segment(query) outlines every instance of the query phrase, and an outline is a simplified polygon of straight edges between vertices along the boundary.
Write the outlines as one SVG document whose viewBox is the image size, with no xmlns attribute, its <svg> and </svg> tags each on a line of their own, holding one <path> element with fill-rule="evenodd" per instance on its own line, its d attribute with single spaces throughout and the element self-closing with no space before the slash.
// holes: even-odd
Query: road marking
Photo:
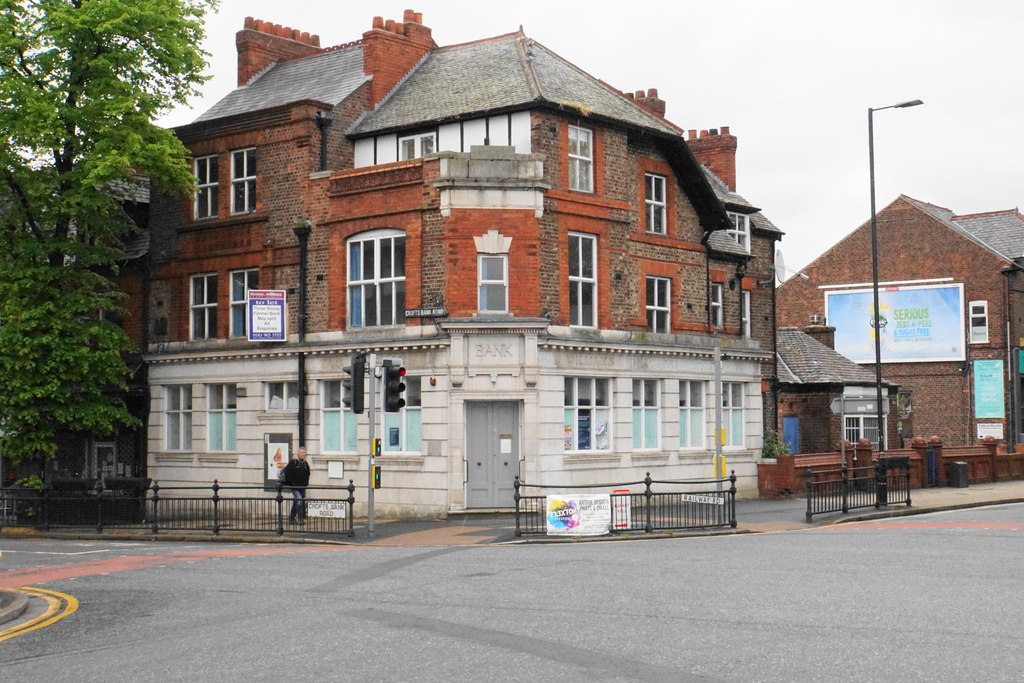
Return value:
<svg viewBox="0 0 1024 683">
<path fill-rule="evenodd" d="M 116 572 L 150 568 L 173 563 L 188 562 L 220 557 L 227 558 L 260 555 L 271 555 L 310 552 L 321 552 L 352 548 L 355 546 L 316 546 L 253 547 L 186 552 L 174 552 L 163 555 L 150 555 L 124 556 L 52 566 L 38 567 L 6 572 L 0 575 L 0 588 L 13 588 L 27 584 L 36 584 Z"/>
<path fill-rule="evenodd" d="M 973 522 L 969 521 L 949 522 L 941 521 L 919 522 L 905 522 L 888 521 L 884 522 L 867 522 L 851 523 L 835 525 L 829 528 L 836 529 L 950 529 L 995 530 L 1003 530 L 1024 531 L 1024 524 L 1013 522 Z"/>
<path fill-rule="evenodd" d="M 97 550 L 93 550 L 70 552 L 42 551 L 8 551 L 10 552 L 14 552 L 39 555 L 73 556 L 101 553 L 108 553 L 112 551 L 109 549 L 101 549 Z"/>
<path fill-rule="evenodd" d="M 35 587 L 24 586 L 17 590 L 44 599 L 48 604 L 46 611 L 41 615 L 25 623 L 0 631 L 0 642 L 46 627 L 68 616 L 77 610 L 79 604 L 76 598 L 70 595 Z"/>
</svg>

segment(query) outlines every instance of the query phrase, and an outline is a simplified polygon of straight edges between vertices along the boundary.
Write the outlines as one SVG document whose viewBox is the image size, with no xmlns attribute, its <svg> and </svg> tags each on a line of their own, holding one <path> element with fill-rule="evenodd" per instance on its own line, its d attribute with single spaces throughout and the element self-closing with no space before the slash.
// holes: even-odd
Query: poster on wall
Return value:
<svg viewBox="0 0 1024 683">
<path fill-rule="evenodd" d="M 944 285 L 885 287 L 879 290 L 881 361 L 887 363 L 965 360 L 963 284 Z M 874 363 L 875 353 L 873 314 L 873 289 L 826 291 L 825 307 L 828 324 L 835 327 L 835 350 L 857 363 Z"/>
<path fill-rule="evenodd" d="M 563 535 L 578 536 L 601 535 L 608 533 L 611 525 L 611 496 L 607 494 L 567 494 L 546 496 L 546 522 L 548 535 Z"/>
<path fill-rule="evenodd" d="M 1005 417 L 1004 404 L 1003 360 L 977 360 L 973 362 L 975 413 L 975 419 L 995 418 L 1000 419 Z"/>
</svg>

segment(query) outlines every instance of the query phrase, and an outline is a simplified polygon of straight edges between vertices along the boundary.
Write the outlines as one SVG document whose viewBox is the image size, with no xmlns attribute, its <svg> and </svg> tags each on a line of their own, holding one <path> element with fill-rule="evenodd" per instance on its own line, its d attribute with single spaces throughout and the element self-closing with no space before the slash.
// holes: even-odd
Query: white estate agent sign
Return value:
<svg viewBox="0 0 1024 683">
<path fill-rule="evenodd" d="M 248 341 L 286 341 L 287 329 L 287 303 L 286 292 L 282 290 L 248 290 L 247 299 Z"/>
</svg>

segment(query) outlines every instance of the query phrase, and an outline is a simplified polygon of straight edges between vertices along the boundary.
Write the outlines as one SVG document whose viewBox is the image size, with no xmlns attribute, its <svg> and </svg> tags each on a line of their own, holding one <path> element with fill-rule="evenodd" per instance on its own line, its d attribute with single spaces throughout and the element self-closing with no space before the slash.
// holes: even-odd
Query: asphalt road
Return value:
<svg viewBox="0 0 1024 683">
<path fill-rule="evenodd" d="M 1024 656 L 1021 615 L 1024 611 L 1024 505 L 1003 506 L 782 533 L 630 542 L 413 548 L 136 544 L 3 540 L 0 584 L 34 586 L 76 597 L 78 610 L 44 627 L 0 641 L 0 676 L 5 681 L 213 680 L 484 681 L 649 681 L 1020 680 Z"/>
</svg>

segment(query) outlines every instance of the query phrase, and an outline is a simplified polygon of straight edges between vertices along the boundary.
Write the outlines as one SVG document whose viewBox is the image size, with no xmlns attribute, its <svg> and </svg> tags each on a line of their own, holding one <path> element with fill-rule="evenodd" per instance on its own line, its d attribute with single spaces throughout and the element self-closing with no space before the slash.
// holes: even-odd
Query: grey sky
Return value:
<svg viewBox="0 0 1024 683">
<path fill-rule="evenodd" d="M 925 106 L 875 114 L 876 188 L 879 209 L 902 193 L 965 214 L 1018 208 L 1024 195 L 1020 158 L 1024 152 L 1024 40 L 1024 3 L 1016 0 L 868 0 L 841 2 L 826 0 L 691 0 L 631 2 L 576 2 L 521 0 L 515 3 L 420 0 L 360 2 L 304 0 L 222 0 L 218 14 L 209 17 L 206 49 L 211 53 L 210 80 L 191 109 L 177 109 L 159 122 L 171 126 L 190 122 L 236 85 L 234 37 L 246 15 L 318 34 L 324 46 L 356 40 L 370 27 L 373 15 L 401 21 L 404 8 L 420 12 L 439 46 L 467 42 L 519 30 L 620 91 L 656 88 L 667 105 L 667 118 L 687 130 L 729 127 L 738 138 L 737 189 L 786 232 L 781 245 L 788 267 L 801 268 L 870 217 L 866 109 L 920 98 Z"/>
</svg>

